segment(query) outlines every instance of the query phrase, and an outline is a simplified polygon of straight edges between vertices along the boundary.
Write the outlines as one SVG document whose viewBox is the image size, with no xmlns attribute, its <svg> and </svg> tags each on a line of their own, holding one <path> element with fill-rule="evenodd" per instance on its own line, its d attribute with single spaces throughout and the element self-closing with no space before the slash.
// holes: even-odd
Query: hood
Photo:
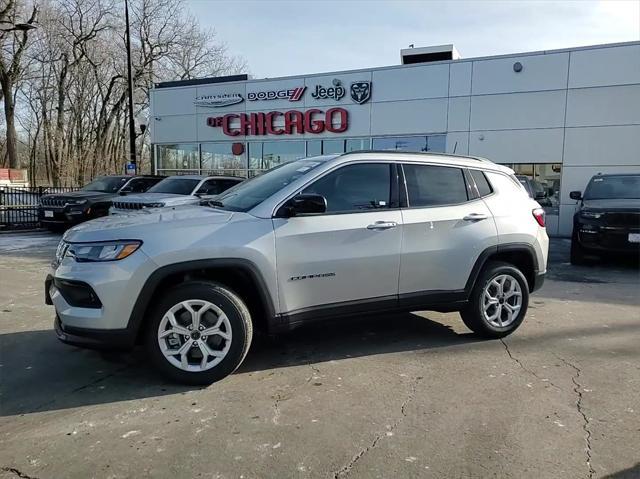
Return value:
<svg viewBox="0 0 640 479">
<path fill-rule="evenodd" d="M 44 195 L 43 194 L 42 199 L 84 199 L 109 198 L 118 196 L 118 194 L 114 193 L 95 191 L 89 191 L 80 190 L 63 193 L 59 193 Z"/>
<path fill-rule="evenodd" d="M 173 208 L 153 208 L 137 210 L 133 213 L 102 217 L 78 225 L 68 230 L 63 237 L 66 241 L 77 242 L 107 241 L 121 239 L 139 239 L 144 242 L 146 238 L 157 235 L 166 235 L 172 230 L 179 230 L 181 234 L 188 235 L 191 229 L 211 228 L 212 224 L 222 224 L 228 222 L 235 213 L 209 207 L 187 205 Z"/>
<path fill-rule="evenodd" d="M 640 199 L 593 199 L 591 200 L 584 200 L 581 208 L 585 209 L 612 212 L 640 212 Z"/>
<path fill-rule="evenodd" d="M 166 204 L 183 204 L 197 202 L 200 198 L 190 195 L 171 194 L 163 193 L 142 193 L 138 194 L 124 195 L 119 198 L 119 202 L 138 203 L 149 203 L 162 202 Z"/>
</svg>

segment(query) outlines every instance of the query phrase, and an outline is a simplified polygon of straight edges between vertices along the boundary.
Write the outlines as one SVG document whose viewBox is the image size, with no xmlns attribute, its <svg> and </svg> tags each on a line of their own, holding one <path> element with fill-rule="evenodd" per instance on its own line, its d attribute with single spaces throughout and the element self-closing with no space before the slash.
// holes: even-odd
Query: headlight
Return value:
<svg viewBox="0 0 640 479">
<path fill-rule="evenodd" d="M 581 217 L 589 219 L 598 219 L 602 217 L 604 213 L 586 210 L 583 210 L 580 214 Z"/>
<path fill-rule="evenodd" d="M 161 202 L 156 202 L 158 203 L 149 203 L 144 205 L 143 207 L 146 208 L 165 207 L 165 204 Z"/>
<path fill-rule="evenodd" d="M 143 242 L 135 240 L 124 240 L 122 241 L 87 243 L 71 243 L 66 250 L 65 255 L 73 258 L 78 262 L 95 262 L 120 260 L 129 256 L 137 250 Z"/>
<path fill-rule="evenodd" d="M 68 199 L 67 204 L 72 205 L 81 205 L 86 204 L 88 200 L 84 199 L 80 200 L 69 200 Z"/>
</svg>

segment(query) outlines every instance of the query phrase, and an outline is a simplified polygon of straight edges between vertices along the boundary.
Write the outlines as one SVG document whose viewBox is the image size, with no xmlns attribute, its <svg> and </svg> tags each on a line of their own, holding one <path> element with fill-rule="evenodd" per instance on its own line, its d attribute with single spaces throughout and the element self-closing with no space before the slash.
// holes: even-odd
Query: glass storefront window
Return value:
<svg viewBox="0 0 640 479">
<path fill-rule="evenodd" d="M 444 152 L 446 147 L 446 135 L 432 135 L 428 136 L 415 136 L 395 137 L 373 138 L 373 148 L 380 150 L 396 150 L 430 152 Z"/>
<path fill-rule="evenodd" d="M 347 152 L 363 150 L 367 150 L 370 149 L 370 138 L 364 138 L 362 139 L 346 139 L 346 147 L 345 151 Z"/>
<path fill-rule="evenodd" d="M 232 143 L 227 142 L 223 143 L 205 143 L 201 144 L 201 166 L 203 174 L 225 174 L 235 176 L 244 176 L 246 167 L 244 157 L 244 155 L 234 155 L 232 152 Z"/>
<path fill-rule="evenodd" d="M 274 141 L 272 142 L 263 142 L 262 147 L 262 157 L 257 165 L 250 165 L 250 168 L 266 170 L 285 162 L 300 158 L 305 156 L 305 141 Z M 253 160 L 253 154 L 251 159 Z"/>
<path fill-rule="evenodd" d="M 536 200 L 542 206 L 546 213 L 547 217 L 547 230 L 550 234 L 554 235 L 558 233 L 558 222 L 560 199 L 560 183 L 562 166 L 559 162 L 558 164 L 513 164 L 505 165 L 512 168 L 515 172 L 517 176 L 525 177 L 530 180 L 532 191 L 544 193 L 544 197 Z"/>
<path fill-rule="evenodd" d="M 174 144 L 170 145 L 158 145 L 158 169 L 181 169 L 198 170 L 200 166 L 198 148 L 198 144 Z"/>
<path fill-rule="evenodd" d="M 329 140 L 322 140 L 322 146 L 323 154 L 340 154 L 345 152 L 345 140 L 341 139 L 333 139 Z"/>
<path fill-rule="evenodd" d="M 311 141 L 307 141 L 307 149 L 306 156 L 309 157 L 314 156 L 318 156 L 322 154 L 322 141 L 320 140 L 309 140 Z"/>
</svg>

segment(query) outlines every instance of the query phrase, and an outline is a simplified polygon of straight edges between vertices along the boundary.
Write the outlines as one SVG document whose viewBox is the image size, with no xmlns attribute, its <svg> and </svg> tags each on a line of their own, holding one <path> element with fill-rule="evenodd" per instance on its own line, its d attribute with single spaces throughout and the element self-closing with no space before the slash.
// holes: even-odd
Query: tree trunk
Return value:
<svg viewBox="0 0 640 479">
<path fill-rule="evenodd" d="M 2 75 L 2 89 L 4 100 L 4 104 L 6 127 L 6 145 L 9 168 L 18 168 L 17 147 L 15 124 L 15 107 L 13 93 L 13 87 L 11 79 L 6 75 Z"/>
</svg>

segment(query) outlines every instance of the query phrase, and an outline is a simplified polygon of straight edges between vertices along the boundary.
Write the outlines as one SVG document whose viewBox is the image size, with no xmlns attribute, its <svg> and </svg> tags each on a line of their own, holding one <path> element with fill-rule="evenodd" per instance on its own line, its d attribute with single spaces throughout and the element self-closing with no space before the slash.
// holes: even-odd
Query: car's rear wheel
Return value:
<svg viewBox="0 0 640 479">
<path fill-rule="evenodd" d="M 475 333 L 481 336 L 491 338 L 500 338 L 508 335 L 517 329 L 524 319 L 528 307 L 529 293 L 528 284 L 522 272 L 513 265 L 497 261 L 491 261 L 485 266 L 478 279 L 471 294 L 468 305 L 460 313 L 465 325 Z"/>
<path fill-rule="evenodd" d="M 250 314 L 242 299 L 224 285 L 203 281 L 191 281 L 177 286 L 165 294 L 156 308 L 145 331 L 147 349 L 155 366 L 166 376 L 172 380 L 193 385 L 206 385 L 222 379 L 233 372 L 240 365 L 247 353 L 251 343 L 253 330 Z"/>
</svg>

